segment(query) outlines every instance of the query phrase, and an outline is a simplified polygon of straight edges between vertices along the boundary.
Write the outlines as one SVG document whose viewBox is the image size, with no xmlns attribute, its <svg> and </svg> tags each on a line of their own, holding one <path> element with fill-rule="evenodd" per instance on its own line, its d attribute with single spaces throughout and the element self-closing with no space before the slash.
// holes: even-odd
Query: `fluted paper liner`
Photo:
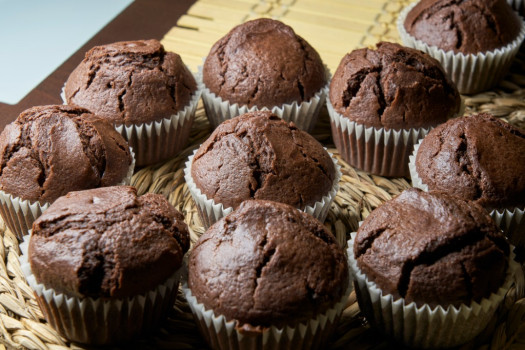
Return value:
<svg viewBox="0 0 525 350">
<path fill-rule="evenodd" d="M 24 200 L 19 197 L 14 197 L 10 194 L 0 189 L 0 213 L 9 230 L 16 236 L 19 241 L 21 241 L 23 236 L 30 230 L 34 221 L 49 207 L 49 203 L 32 202 L 27 200 Z"/>
<path fill-rule="evenodd" d="M 280 106 L 275 106 L 271 108 L 264 107 L 260 108 L 256 106 L 249 107 L 245 105 L 240 105 L 236 103 L 232 104 L 228 101 L 225 101 L 207 88 L 203 82 L 202 77 L 202 65 L 199 68 L 199 88 L 202 92 L 203 101 L 207 116 L 213 128 L 215 128 L 224 121 L 248 112 L 259 111 L 270 111 L 278 116 L 282 119 L 288 122 L 292 122 L 300 129 L 307 132 L 311 132 L 316 124 L 321 107 L 323 106 L 328 93 L 329 83 L 322 88 L 307 101 L 301 102 L 294 102 L 290 104 L 284 104 Z M 329 82 L 330 77 L 329 69 L 325 66 L 326 81 Z"/>
<path fill-rule="evenodd" d="M 188 105 L 182 110 L 168 118 L 148 123 L 128 125 L 115 125 L 115 129 L 122 135 L 135 150 L 137 155 L 137 166 L 142 166 L 156 163 L 175 156 L 186 146 L 190 133 L 201 92 L 198 88 L 194 93 Z"/>
<path fill-rule="evenodd" d="M 334 142 L 343 159 L 352 166 L 368 172 L 374 174 L 391 177 L 408 176 L 408 158 L 412 151 L 415 143 L 429 132 L 431 128 L 418 128 L 395 130 L 378 129 L 373 127 L 367 127 L 361 124 L 355 122 L 335 111 L 329 99 L 327 99 L 327 105 L 331 123 L 332 134 Z"/>
<path fill-rule="evenodd" d="M 495 209 L 489 212 L 489 214 L 496 223 L 499 228 L 505 232 L 505 234 L 511 243 L 520 249 L 525 249 L 525 220 L 523 220 L 525 210 L 525 206 L 521 207 L 512 207 Z M 422 180 L 419 176 L 416 169 L 416 156 L 423 139 L 421 139 L 418 144 L 415 145 L 413 153 L 409 158 L 409 169 L 413 187 L 419 188 L 425 191 L 429 190 L 427 184 L 424 184 Z"/>
<path fill-rule="evenodd" d="M 37 282 L 28 260 L 28 247 L 30 236 L 26 235 L 20 246 L 22 254 L 20 258 L 21 268 L 29 285 L 34 292 L 38 303 L 46 319 L 51 326 L 68 339 L 77 342 L 95 344 L 108 344 L 128 340 L 142 333 L 150 330 L 160 322 L 174 304 L 181 276 L 184 270 L 184 266 L 180 268 L 162 284 L 143 294 L 131 297 L 119 299 L 94 299 L 89 297 L 83 298 L 73 297 L 60 293 Z"/>
<path fill-rule="evenodd" d="M 34 221 L 49 207 L 50 203 L 43 203 L 36 201 L 25 200 L 19 197 L 15 197 L 8 193 L 0 189 L 0 214 L 10 231 L 21 241 L 23 236 L 26 235 L 31 228 Z M 132 158 L 132 162 L 124 179 L 116 185 L 129 185 L 135 168 L 135 155 L 132 148 L 130 147 L 130 153 Z"/>
<path fill-rule="evenodd" d="M 206 229 L 207 228 L 220 219 L 233 211 L 232 207 L 225 208 L 222 203 L 217 203 L 212 199 L 208 199 L 206 195 L 196 186 L 191 175 L 191 169 L 194 157 L 198 150 L 199 149 L 195 149 L 193 154 L 189 156 L 189 157 L 184 170 L 184 177 L 189 190 L 196 204 L 199 215 Z M 334 164 L 335 170 L 335 175 L 331 190 L 312 206 L 307 206 L 301 210 L 313 216 L 323 223 L 326 218 L 331 204 L 335 198 L 338 190 L 339 190 L 339 182 L 341 178 L 341 168 L 337 161 L 330 152 L 328 152 Z"/>
<path fill-rule="evenodd" d="M 115 128 L 127 141 L 130 147 L 134 149 L 136 153 L 136 163 L 139 167 L 157 163 L 176 156 L 186 145 L 189 138 L 190 132 L 195 116 L 196 109 L 201 95 L 201 90 L 198 85 L 199 76 L 196 76 L 197 88 L 193 94 L 188 105 L 178 112 L 166 118 L 146 123 L 126 125 L 122 124 L 119 125 L 115 124 Z M 65 84 L 62 89 L 61 96 L 64 104 L 67 104 L 64 90 Z"/>
<path fill-rule="evenodd" d="M 522 10 L 524 6 L 524 1 L 522 0 L 507 0 L 507 1 L 509 4 L 515 11 L 520 12 L 520 10 Z"/>
<path fill-rule="evenodd" d="M 517 207 L 513 208 L 501 209 L 497 209 L 493 210 L 489 213 L 498 226 L 503 230 L 511 243 L 517 247 L 521 249 L 525 249 L 525 220 L 523 220 L 524 215 L 525 211 L 525 206 L 519 208 Z"/>
<path fill-rule="evenodd" d="M 522 26 L 517 38 L 507 45 L 501 48 L 486 52 L 482 52 L 475 54 L 454 53 L 453 51 L 445 51 L 434 46 L 430 46 L 410 35 L 406 30 L 404 26 L 405 19 L 408 13 L 417 3 L 413 3 L 405 8 L 400 14 L 397 21 L 397 28 L 402 41 L 405 46 L 417 49 L 427 53 L 439 61 L 450 79 L 456 84 L 458 89 L 461 94 L 472 94 L 486 90 L 495 85 L 505 76 L 525 37 L 525 24 L 521 18 Z"/>
<path fill-rule="evenodd" d="M 451 347 L 465 343 L 472 339 L 485 328 L 493 317 L 495 312 L 504 299 L 506 294 L 514 282 L 514 275 L 519 266 L 514 260 L 514 254 L 511 253 L 505 281 L 496 293 L 492 293 L 489 298 L 483 298 L 480 303 L 474 301 L 468 306 L 463 304 L 458 307 L 450 306 L 445 309 L 441 305 L 433 308 L 426 304 L 418 308 L 415 302 L 406 305 L 403 298 L 396 299 L 390 294 L 384 295 L 375 283 L 370 281 L 357 265 L 353 249 L 356 232 L 352 232 L 348 245 L 349 266 L 353 274 L 356 292 L 360 308 L 371 323 L 399 341 L 411 347 L 424 348 L 436 348 Z"/>
<path fill-rule="evenodd" d="M 224 315 L 216 315 L 212 310 L 208 310 L 203 304 L 199 303 L 185 281 L 182 286 L 182 290 L 191 309 L 200 332 L 213 349 L 250 350 L 274 349 L 285 350 L 310 349 L 323 348 L 336 327 L 347 299 L 352 289 L 352 282 L 348 288 L 341 300 L 330 309 L 312 319 L 294 326 L 287 326 L 280 328 L 273 326 L 265 328 L 259 332 L 244 332 L 237 327 L 237 321 L 228 321 Z"/>
</svg>

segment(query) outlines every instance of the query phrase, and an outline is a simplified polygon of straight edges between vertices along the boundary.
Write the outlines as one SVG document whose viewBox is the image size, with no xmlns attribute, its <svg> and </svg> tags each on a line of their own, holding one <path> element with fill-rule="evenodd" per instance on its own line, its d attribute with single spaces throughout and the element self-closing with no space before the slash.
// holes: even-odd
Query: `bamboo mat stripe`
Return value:
<svg viewBox="0 0 525 350">
<path fill-rule="evenodd" d="M 373 46 L 380 40 L 398 41 L 395 21 L 398 13 L 410 0 L 265 0 L 198 0 L 164 37 L 162 41 L 166 49 L 180 54 L 194 72 L 215 41 L 225 34 L 235 25 L 257 17 L 277 18 L 293 26 L 295 30 L 316 48 L 329 68 L 334 71 L 342 57 L 348 52 L 358 47 Z M 23 277 L 18 260 L 19 251 L 17 239 L 0 220 L 1 243 L 0 248 L 0 350 L 12 349 L 63 350 L 98 349 L 68 342 L 47 325 L 32 293 Z M 313 135 L 337 157 L 342 167 L 343 174 L 338 193 L 328 215 L 325 225 L 334 234 L 341 245 L 345 244 L 349 232 L 356 229 L 359 221 L 367 217 L 372 210 L 411 185 L 405 178 L 383 178 L 354 169 L 342 160 L 333 145 L 327 112 L 323 109 Z M 183 213 L 190 229 L 192 243 L 196 241 L 204 229 L 183 177 L 183 168 L 188 156 L 209 136 L 211 130 L 201 103 L 190 136 L 189 146 L 176 157 L 166 162 L 138 170 L 133 176 L 132 183 L 141 195 L 148 192 L 162 194 Z M 519 54 L 510 73 L 497 89 L 472 96 L 464 96 L 467 114 L 478 112 L 489 112 L 525 130 L 525 54 Z M 190 309 L 180 294 L 169 316 L 154 334 L 138 339 L 132 344 L 103 348 L 108 349 L 204 349 L 208 347 L 197 330 Z M 477 339 L 461 347 L 460 350 L 525 349 L 525 302 L 514 290 L 508 293 L 505 303 L 489 326 Z M 339 326 L 326 348 L 339 349 L 389 349 L 394 346 L 370 326 L 360 312 L 353 292 L 344 311 Z"/>
<path fill-rule="evenodd" d="M 186 14 L 181 17 L 176 26 L 165 35 L 162 41 L 167 50 L 179 53 L 186 64 L 195 72 L 209 51 L 211 45 L 228 32 L 233 26 L 258 17 L 267 17 L 278 19 L 291 26 L 316 49 L 332 72 L 336 69 L 339 62 L 345 54 L 358 47 L 371 46 L 382 40 L 398 42 L 399 38 L 395 26 L 396 15 L 410 0 L 370 0 L 365 2 L 360 0 L 340 1 L 297 0 L 279 1 L 237 0 L 233 1 L 223 0 L 200 0 L 193 5 Z"/>
</svg>

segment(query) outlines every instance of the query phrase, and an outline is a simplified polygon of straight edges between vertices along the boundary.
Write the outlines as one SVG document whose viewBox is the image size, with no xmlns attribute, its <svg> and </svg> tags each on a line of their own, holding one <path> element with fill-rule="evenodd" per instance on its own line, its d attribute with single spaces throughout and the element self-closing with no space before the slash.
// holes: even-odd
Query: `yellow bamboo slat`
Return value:
<svg viewBox="0 0 525 350">
<path fill-rule="evenodd" d="M 293 9 L 288 11 L 283 17 L 293 19 L 308 24 L 323 26 L 329 28 L 333 28 L 345 30 L 360 31 L 364 25 L 365 30 L 370 26 L 374 24 L 375 19 L 379 16 L 377 13 L 358 11 L 359 15 L 359 19 L 353 19 L 341 17 L 337 17 L 325 14 L 305 13 Z"/>
<path fill-rule="evenodd" d="M 188 10 L 187 14 L 197 16 L 212 18 L 218 18 L 229 19 L 233 22 L 240 22 L 246 17 L 250 10 L 246 10 L 231 8 L 225 8 L 212 3 L 197 2 Z"/>
<path fill-rule="evenodd" d="M 194 29 L 183 28 L 179 27 L 173 27 L 166 35 L 163 40 L 172 40 L 176 39 L 183 40 L 190 42 L 195 42 L 197 41 L 203 44 L 208 44 L 210 48 L 223 34 L 217 31 L 214 36 L 214 34 L 204 35 L 200 32 Z"/>
<path fill-rule="evenodd" d="M 363 15 L 373 18 L 377 15 L 384 3 L 385 2 L 377 3 L 368 3 L 364 2 L 361 4 L 349 4 L 347 3 L 343 4 L 331 3 L 330 6 L 326 6 L 325 2 L 319 1 L 312 2 L 301 0 L 302 1 L 297 1 L 291 9 L 300 12 L 313 14 L 326 15 L 338 18 L 343 18 L 356 20 L 360 20 Z"/>
<path fill-rule="evenodd" d="M 364 7 L 374 7 L 383 5 L 390 0 L 335 0 L 324 1 L 314 0 L 298 0 L 300 1 L 295 1 L 295 3 L 324 3 L 328 7 L 335 4 L 347 4 L 356 5 Z"/>
<path fill-rule="evenodd" d="M 220 31 L 224 33 L 228 32 L 232 27 L 232 22 L 224 21 L 220 19 L 207 19 L 194 16 L 184 15 L 179 18 L 178 25 L 184 27 L 192 28 L 200 30 L 207 29 L 211 30 Z"/>
<path fill-rule="evenodd" d="M 196 2 L 206 3 L 221 7 L 227 9 L 237 9 L 245 11 L 249 11 L 252 7 L 260 3 L 262 3 L 262 1 L 254 0 L 199 0 Z"/>
</svg>

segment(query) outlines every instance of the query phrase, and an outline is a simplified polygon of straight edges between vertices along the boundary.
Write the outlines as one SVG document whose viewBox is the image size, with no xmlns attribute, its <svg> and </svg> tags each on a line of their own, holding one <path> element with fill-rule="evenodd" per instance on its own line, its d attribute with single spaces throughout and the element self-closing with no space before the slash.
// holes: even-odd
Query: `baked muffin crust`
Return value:
<svg viewBox="0 0 525 350">
<path fill-rule="evenodd" d="M 161 284 L 181 266 L 184 253 L 189 249 L 189 232 L 181 214 L 173 208 L 163 196 L 155 194 L 148 194 L 138 197 L 135 188 L 127 186 L 115 186 L 70 193 L 54 202 L 34 223 L 28 251 L 31 268 L 38 282 L 48 287 L 71 296 L 84 297 L 120 298 L 141 294 Z"/>
<path fill-rule="evenodd" d="M 457 53 L 472 54 L 494 50 L 507 45 L 517 37 L 521 27 L 521 21 L 505 0 L 422 0 L 408 13 L 404 23 L 405 28 L 409 34 L 431 46 L 435 46 L 445 51 L 452 51 Z"/>
<path fill-rule="evenodd" d="M 122 136 L 116 132 L 110 123 L 80 107 L 63 105 L 50 105 L 30 108 L 21 113 L 15 121 L 6 126 L 0 137 L 0 189 L 16 197 L 31 201 L 52 202 L 69 191 L 115 185 L 123 180 L 127 174 L 132 161 L 128 145 Z"/>
<path fill-rule="evenodd" d="M 268 201 L 250 200 L 242 203 L 239 209 L 214 224 L 197 242 L 190 255 L 188 284 L 197 300 L 218 315 L 225 315 L 228 320 L 237 320 L 239 327 L 246 323 L 253 326 L 279 326 L 290 325 L 314 317 L 332 307 L 342 298 L 348 286 L 349 281 L 347 262 L 343 251 L 337 244 L 334 236 L 326 230 L 322 224 L 311 216 L 285 204 Z"/>
<path fill-rule="evenodd" d="M 294 33 L 292 28 L 276 20 L 262 18 L 246 22 L 233 28 L 228 34 L 215 43 L 207 57 L 203 69 L 203 82 L 210 91 L 225 100 L 242 105 L 264 107 L 271 107 L 289 103 L 307 101 L 327 83 L 324 66 L 318 53 L 302 38 Z"/>
<path fill-rule="evenodd" d="M 192 95 L 196 90 L 196 82 L 191 73 L 186 67 L 178 54 L 165 51 L 159 40 L 141 40 L 137 41 L 118 42 L 95 47 L 87 52 L 84 59 L 69 76 L 65 86 L 65 95 L 68 103 L 84 107 L 116 124 L 123 124 L 127 125 L 151 122 L 167 118 L 181 110 L 189 103 Z"/>
<path fill-rule="evenodd" d="M 241 202 L 248 199 L 267 199 L 289 204 L 298 208 L 312 206 L 331 190 L 335 176 L 335 169 L 332 159 L 320 143 L 307 133 L 296 128 L 293 123 L 288 123 L 268 111 L 248 113 L 226 121 L 217 127 L 211 135 L 201 146 L 194 157 L 191 170 L 191 175 L 197 187 L 210 199 L 227 207 L 238 207 Z"/>
<path fill-rule="evenodd" d="M 403 129 L 433 126 L 441 123 L 453 116 L 459 111 L 460 103 L 460 96 L 455 86 L 447 77 L 438 61 L 423 52 L 393 43 L 383 42 L 377 44 L 376 50 L 366 48 L 355 50 L 345 56 L 342 60 L 333 76 L 330 86 L 329 98 L 332 105 L 337 112 L 357 123 L 370 127 L 390 129 Z"/>
<path fill-rule="evenodd" d="M 423 141 L 416 156 L 416 170 L 423 183 L 428 185 L 429 189 L 444 191 L 458 196 L 465 199 L 473 200 L 487 209 L 492 209 L 525 205 L 525 132 L 489 114 L 482 113 L 451 120 L 431 131 Z"/>
<path fill-rule="evenodd" d="M 426 304 L 433 306 L 440 305 L 445 308 L 449 305 L 470 305 L 472 300 L 479 302 L 483 297 L 487 297 L 498 289 L 504 281 L 508 262 L 509 246 L 504 237 L 485 210 L 474 202 L 463 200 L 444 193 L 433 192 L 427 193 L 415 188 L 403 191 L 398 197 L 387 202 L 373 211 L 360 227 L 355 238 L 354 252 L 359 268 L 386 294 L 391 294 L 396 298 L 403 297 L 407 304 L 414 301 L 419 306 Z"/>
</svg>

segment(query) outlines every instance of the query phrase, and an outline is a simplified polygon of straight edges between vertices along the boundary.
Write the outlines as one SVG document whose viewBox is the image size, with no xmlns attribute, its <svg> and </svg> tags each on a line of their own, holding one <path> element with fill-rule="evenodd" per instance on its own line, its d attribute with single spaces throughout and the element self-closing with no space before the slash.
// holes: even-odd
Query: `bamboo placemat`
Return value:
<svg viewBox="0 0 525 350">
<path fill-rule="evenodd" d="M 307 0 L 258 1 L 254 0 L 199 0 L 163 39 L 165 47 L 182 55 L 184 61 L 195 71 L 213 43 L 237 23 L 260 16 L 277 17 L 291 25 L 319 51 L 324 60 L 333 72 L 344 54 L 357 47 L 372 45 L 381 40 L 398 40 L 394 24 L 397 14 L 408 1 L 369 0 L 363 5 L 360 0 L 331 0 L 327 1 Z M 67 342 L 47 325 L 31 291 L 24 280 L 18 260 L 19 250 L 16 238 L 0 220 L 0 231 L 3 243 L 0 247 L 0 349 L 44 349 L 54 350 L 77 349 L 96 349 Z M 313 135 L 337 157 L 342 167 L 343 176 L 340 189 L 325 223 L 343 245 L 349 233 L 357 228 L 357 223 L 379 205 L 410 186 L 406 179 L 375 176 L 352 168 L 341 159 L 331 140 L 328 116 L 324 109 Z M 203 109 L 200 105 L 190 139 L 190 146 L 177 157 L 165 163 L 141 169 L 134 174 L 132 184 L 138 188 L 139 193 L 153 192 L 165 195 L 173 205 L 184 213 L 194 242 L 204 230 L 183 178 L 184 163 L 192 152 L 211 132 Z M 521 54 L 513 66 L 512 71 L 496 90 L 465 98 L 466 114 L 482 111 L 491 113 L 525 129 L 525 55 Z M 485 332 L 478 338 L 460 349 L 525 349 L 525 301 L 513 290 L 507 295 L 506 302 Z M 155 333 L 130 345 L 105 349 L 206 349 L 206 344 L 198 332 L 190 311 L 183 298 L 179 296 L 170 316 Z M 359 310 L 354 293 L 352 293 L 336 333 L 326 348 L 341 349 L 389 349 L 399 347 L 390 342 L 369 326 Z"/>
</svg>

